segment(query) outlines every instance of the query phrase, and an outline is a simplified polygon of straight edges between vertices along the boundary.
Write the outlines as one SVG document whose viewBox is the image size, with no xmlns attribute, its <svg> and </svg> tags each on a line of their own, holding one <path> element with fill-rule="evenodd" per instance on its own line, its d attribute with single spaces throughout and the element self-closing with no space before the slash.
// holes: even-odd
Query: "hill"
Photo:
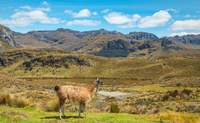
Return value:
<svg viewBox="0 0 200 123">
<path fill-rule="evenodd" d="M 190 54 L 192 52 L 181 54 L 181 53 L 148 58 L 129 58 L 125 59 L 119 58 L 112 59 L 108 58 L 94 56 L 85 54 L 81 54 L 76 52 L 68 52 L 60 50 L 56 50 L 40 49 L 36 50 L 24 49 L 18 49 L 16 50 L 10 50 L 1 54 L 0 59 L 0 71 L 11 74 L 15 76 L 22 77 L 50 77 L 85 78 L 83 77 L 90 78 L 100 77 L 105 78 L 111 78 L 132 79 L 138 81 L 155 81 L 160 82 L 162 81 L 167 83 L 169 82 L 176 83 L 182 81 L 182 83 L 190 81 L 196 84 L 199 79 L 199 67 L 200 57 L 199 52 Z"/>
</svg>

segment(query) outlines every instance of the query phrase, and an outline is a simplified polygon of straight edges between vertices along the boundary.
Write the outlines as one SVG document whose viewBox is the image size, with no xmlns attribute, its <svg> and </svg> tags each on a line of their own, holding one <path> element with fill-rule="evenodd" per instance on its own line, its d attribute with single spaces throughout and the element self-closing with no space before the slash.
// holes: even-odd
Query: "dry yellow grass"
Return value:
<svg viewBox="0 0 200 123">
<path fill-rule="evenodd" d="M 168 112 L 163 112 L 155 115 L 151 115 L 148 117 L 155 119 L 153 118 L 158 118 L 162 121 L 168 121 L 170 123 L 200 123 L 200 118 L 199 114 L 188 113 L 184 112 L 174 112 L 170 111 Z"/>
<path fill-rule="evenodd" d="M 0 104 L 7 105 L 13 107 L 17 107 L 22 108 L 23 107 L 30 106 L 30 104 L 31 104 L 29 100 L 23 97 L 12 94 L 8 94 L 4 93 L 2 94 L 1 92 L 0 97 Z"/>
</svg>

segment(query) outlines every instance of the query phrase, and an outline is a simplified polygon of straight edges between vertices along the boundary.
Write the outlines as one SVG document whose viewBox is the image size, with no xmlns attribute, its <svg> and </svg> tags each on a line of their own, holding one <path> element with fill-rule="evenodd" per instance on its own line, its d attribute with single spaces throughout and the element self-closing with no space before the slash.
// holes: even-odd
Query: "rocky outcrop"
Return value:
<svg viewBox="0 0 200 123">
<path fill-rule="evenodd" d="M 73 64 L 81 66 L 83 65 L 84 66 L 90 66 L 89 62 L 85 60 L 78 58 L 80 57 L 72 56 L 53 56 L 49 55 L 51 56 L 45 56 L 33 58 L 28 61 L 26 61 L 22 64 L 22 67 L 26 68 L 24 69 L 26 70 L 31 70 L 35 67 L 37 66 L 44 67 L 48 67 L 59 68 L 63 67 L 68 68 L 69 64 Z"/>
<path fill-rule="evenodd" d="M 14 32 L 12 31 L 8 28 L 2 25 L 0 25 L 0 39 L 5 43 L 9 44 L 9 46 L 14 47 L 16 47 L 16 43 L 14 39 Z"/>
<path fill-rule="evenodd" d="M 174 41 L 170 40 L 168 39 L 170 38 L 165 37 L 161 39 L 161 46 L 162 48 L 171 49 L 175 49 L 176 47 L 176 45 Z"/>
<path fill-rule="evenodd" d="M 129 46 L 128 42 L 124 41 L 125 40 L 117 39 L 119 40 L 114 40 L 105 42 L 103 45 L 103 47 L 96 55 L 111 57 L 124 57 L 128 56 L 129 51 L 128 50 L 128 44 Z"/>
<path fill-rule="evenodd" d="M 130 32 L 127 36 L 127 38 L 131 41 L 136 40 L 138 40 L 149 41 L 147 40 L 152 41 L 160 39 L 155 35 L 151 33 L 141 32 Z"/>
<path fill-rule="evenodd" d="M 16 52 L 6 53 L 1 53 L 0 56 L 0 66 L 6 66 L 11 65 L 17 62 L 17 60 L 21 59 L 32 58 L 34 57 L 33 54 L 29 53 L 30 52 L 20 51 L 14 51 Z"/>
<path fill-rule="evenodd" d="M 184 44 L 199 45 L 200 45 L 200 35 L 183 35 L 185 36 L 180 36 L 168 37 L 168 40 L 174 42 L 179 42 Z"/>
</svg>

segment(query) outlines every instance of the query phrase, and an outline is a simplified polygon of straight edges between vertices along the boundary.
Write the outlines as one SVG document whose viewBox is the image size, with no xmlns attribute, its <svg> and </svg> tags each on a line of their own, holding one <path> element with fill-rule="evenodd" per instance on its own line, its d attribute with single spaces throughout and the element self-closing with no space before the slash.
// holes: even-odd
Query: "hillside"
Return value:
<svg viewBox="0 0 200 123">
<path fill-rule="evenodd" d="M 4 26 L 0 25 L 0 52 L 6 51 L 7 49 L 14 48 L 16 46 L 16 42 L 14 40 L 14 36 L 12 31 L 8 28 Z"/>
<path fill-rule="evenodd" d="M 0 55 L 0 71 L 12 74 L 16 76 L 23 77 L 58 77 L 79 78 L 83 77 L 92 78 L 98 77 L 107 78 L 126 78 L 135 80 L 154 81 L 158 81 L 177 82 L 185 80 L 185 82 L 189 81 L 195 81 L 195 84 L 199 79 L 199 67 L 200 58 L 199 53 L 187 53 L 181 54 L 167 55 L 151 58 L 131 58 L 123 59 L 119 58 L 113 59 L 77 53 L 73 52 L 69 52 L 58 50 L 32 50 L 21 49 L 17 50 L 11 50 Z"/>
</svg>

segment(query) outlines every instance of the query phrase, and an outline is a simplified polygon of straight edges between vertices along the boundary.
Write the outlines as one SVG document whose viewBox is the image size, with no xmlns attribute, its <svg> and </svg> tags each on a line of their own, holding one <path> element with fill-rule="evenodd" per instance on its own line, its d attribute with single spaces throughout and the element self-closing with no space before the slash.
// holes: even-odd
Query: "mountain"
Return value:
<svg viewBox="0 0 200 123">
<path fill-rule="evenodd" d="M 151 43 L 146 43 L 149 41 L 155 41 L 160 39 L 155 35 L 151 33 L 139 32 L 133 32 L 126 35 L 116 31 L 109 31 L 104 29 L 89 31 L 85 31 L 83 32 L 61 28 L 53 31 L 35 31 L 29 32 L 25 34 L 17 34 L 15 35 L 15 39 L 19 46 L 25 47 L 40 48 L 49 48 L 62 49 L 72 51 L 76 51 L 93 54 L 103 56 L 128 56 L 130 52 L 134 52 L 138 50 L 149 49 L 153 47 Z"/>
<path fill-rule="evenodd" d="M 104 29 L 92 31 L 88 31 L 82 32 L 66 29 L 63 29 L 61 28 L 54 31 L 35 31 L 29 32 L 25 34 L 19 34 L 15 36 L 15 38 L 19 45 L 26 47 L 31 47 L 38 48 L 38 44 L 41 44 L 40 47 L 52 47 L 61 49 L 68 50 L 76 51 L 82 49 L 83 47 L 89 50 L 91 48 L 87 48 L 87 45 L 93 45 L 94 41 L 96 43 L 100 41 L 110 40 L 115 39 L 118 37 L 122 37 L 123 35 L 116 32 L 112 32 L 104 30 Z M 36 46 L 32 44 L 35 42 L 37 42 Z"/>
<path fill-rule="evenodd" d="M 54 49 L 58 49 L 70 51 L 75 51 L 87 53 L 97 55 L 103 56 L 114 57 L 123 56 L 121 57 L 131 56 L 138 57 L 152 55 L 156 53 L 164 50 L 164 52 L 173 51 L 183 51 L 193 49 L 200 49 L 200 35 L 191 35 L 181 36 L 167 37 L 159 38 L 155 35 L 151 33 L 143 32 L 132 32 L 125 34 L 115 31 L 110 31 L 103 29 L 96 30 L 90 31 L 83 31 L 83 32 L 67 29 L 60 28 L 56 30 L 42 31 L 32 31 L 24 34 L 11 31 L 8 27 L 0 26 L 0 37 L 3 43 L 11 47 L 18 47 L 38 49 L 43 48 Z"/>
<path fill-rule="evenodd" d="M 200 34 L 198 35 L 189 35 L 179 36 L 169 37 L 168 40 L 180 42 L 184 44 L 191 44 L 196 45 L 200 45 Z"/>
<path fill-rule="evenodd" d="M 166 49 L 182 50 L 187 49 L 200 49 L 200 35 L 183 35 L 185 36 L 181 36 L 167 37 L 161 38 L 161 47 L 165 48 Z"/>
</svg>

